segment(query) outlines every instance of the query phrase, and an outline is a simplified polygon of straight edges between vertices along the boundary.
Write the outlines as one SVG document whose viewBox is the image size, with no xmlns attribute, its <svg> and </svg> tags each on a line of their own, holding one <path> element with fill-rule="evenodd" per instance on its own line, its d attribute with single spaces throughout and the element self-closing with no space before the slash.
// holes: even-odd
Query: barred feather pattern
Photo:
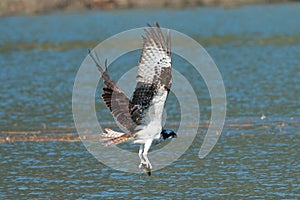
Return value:
<svg viewBox="0 0 300 200">
<path fill-rule="evenodd" d="M 129 140 L 133 138 L 139 137 L 137 132 L 147 127 L 151 121 L 147 119 L 149 114 L 149 109 L 153 107 L 152 119 L 159 121 L 161 120 L 162 110 L 172 83 L 171 68 L 171 52 L 170 35 L 169 30 L 165 36 L 164 36 L 157 22 L 155 25 L 155 29 L 149 25 L 148 30 L 145 29 L 145 36 L 142 36 L 143 40 L 143 47 L 142 54 L 140 58 L 137 79 L 137 85 L 131 101 L 127 96 L 115 83 L 106 72 L 106 67 L 104 70 L 94 56 L 90 51 L 90 55 L 95 62 L 102 77 L 105 85 L 103 89 L 102 98 L 115 119 L 121 126 L 130 133 L 125 133 L 114 131 L 110 129 L 105 129 L 105 132 L 101 136 L 101 140 L 105 146 L 115 145 Z M 160 105 L 154 105 L 153 99 L 158 99 L 160 100 Z M 159 131 L 162 127 L 151 127 L 154 129 Z M 161 126 L 160 123 L 155 123 L 155 126 Z M 157 97 L 157 95 L 162 95 L 163 98 Z M 161 94 L 157 94 L 159 90 Z M 154 134 L 160 134 L 160 130 L 159 133 Z"/>
<path fill-rule="evenodd" d="M 166 38 L 165 38 L 157 22 L 156 25 L 156 32 L 149 24 L 149 30 L 144 30 L 147 37 L 143 37 L 143 48 L 139 63 L 137 80 L 138 84 L 140 82 L 144 83 L 153 84 L 157 86 L 164 85 L 170 90 L 171 84 L 171 61 L 170 38 L 170 34 L 171 33 L 167 32 Z"/>
<path fill-rule="evenodd" d="M 170 34 L 168 31 L 165 38 L 158 24 L 159 23 L 155 23 L 155 29 L 148 24 L 148 28 L 145 32 L 145 37 L 143 37 L 143 48 L 141 56 L 139 62 L 137 80 L 137 84 L 131 102 L 131 117 L 138 126 L 143 125 L 147 126 L 152 120 L 146 117 L 149 115 L 149 109 L 153 104 L 153 98 L 157 95 L 159 89 L 163 87 L 168 93 L 172 84 L 171 65 Z M 154 118 L 159 118 L 159 116 L 154 116 Z"/>
<path fill-rule="evenodd" d="M 131 112 L 130 114 L 131 107 L 130 100 L 124 92 L 115 83 L 101 66 L 99 62 L 96 58 L 98 58 L 96 54 L 96 57 L 91 53 L 93 52 L 89 51 L 89 54 L 95 63 L 103 79 L 105 86 L 103 90 L 102 98 L 105 103 L 107 107 L 111 112 L 116 121 L 125 129 L 131 132 L 134 131 L 135 127 L 137 126 L 135 122 L 131 119 Z"/>
<path fill-rule="evenodd" d="M 133 134 L 124 133 L 120 132 L 114 131 L 108 128 L 107 128 L 104 130 L 106 131 L 101 134 L 101 141 L 104 146 L 109 146 L 116 145 L 118 144 L 126 141 L 133 138 Z"/>
</svg>

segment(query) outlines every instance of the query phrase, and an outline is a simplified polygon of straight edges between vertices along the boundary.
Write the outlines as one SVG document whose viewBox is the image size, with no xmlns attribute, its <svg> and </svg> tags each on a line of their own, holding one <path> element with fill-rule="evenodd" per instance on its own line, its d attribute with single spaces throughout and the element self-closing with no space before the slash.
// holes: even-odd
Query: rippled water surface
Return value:
<svg viewBox="0 0 300 200">
<path fill-rule="evenodd" d="M 0 122 L 1 136 L 6 137 L 9 131 L 35 131 L 48 127 L 73 127 L 72 102 L 72 92 L 74 80 L 81 63 L 87 54 L 87 49 L 92 48 L 108 37 L 121 31 L 142 26 L 157 21 L 164 27 L 175 29 L 190 36 L 202 44 L 217 64 L 224 81 L 227 97 L 227 119 L 223 133 L 213 151 L 204 159 L 198 159 L 198 153 L 207 127 L 202 125 L 192 146 L 177 161 L 163 169 L 155 171 L 150 178 L 144 174 L 128 173 L 114 170 L 97 161 L 80 142 L 20 142 L 0 144 L 0 160 L 1 166 L 0 199 L 19 199 L 38 198 L 55 199 L 124 198 L 163 197 L 172 199 L 177 198 L 254 198 L 300 199 L 300 165 L 299 160 L 300 138 L 300 78 L 300 28 L 299 24 L 300 12 L 300 4 L 276 4 L 266 6 L 247 6 L 233 9 L 207 8 L 192 8 L 181 10 L 143 10 L 93 11 L 78 13 L 57 13 L 35 16 L 13 16 L 0 18 L 0 76 L 1 80 L 0 95 Z M 205 124 L 210 117 L 211 108 L 210 97 L 203 79 L 195 73 L 189 63 L 174 54 L 173 64 L 175 68 L 189 80 L 197 93 L 200 104 L 201 124 Z M 120 78 L 127 70 L 136 65 L 140 51 L 136 51 L 123 56 L 113 63 L 109 71 L 115 79 Z M 176 126 L 180 121 L 180 114 L 175 97 L 171 94 L 166 106 L 167 114 L 167 124 Z M 109 123 L 113 119 L 108 115 L 102 115 L 108 113 L 101 100 L 96 100 L 97 115 L 101 115 L 102 123 Z M 133 146 L 129 149 L 136 152 L 138 147 Z M 261 115 L 267 116 L 262 120 Z"/>
</svg>

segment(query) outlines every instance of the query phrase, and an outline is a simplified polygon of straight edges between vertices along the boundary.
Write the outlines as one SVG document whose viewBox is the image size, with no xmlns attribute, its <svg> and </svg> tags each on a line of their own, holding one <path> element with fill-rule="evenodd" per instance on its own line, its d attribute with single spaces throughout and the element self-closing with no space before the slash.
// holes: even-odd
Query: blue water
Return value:
<svg viewBox="0 0 300 200">
<path fill-rule="evenodd" d="M 72 91 L 76 73 L 87 54 L 87 49 L 92 48 L 111 35 L 158 21 L 162 27 L 174 29 L 189 35 L 203 45 L 218 66 L 225 85 L 227 98 L 227 112 L 225 128 L 219 141 L 210 155 L 201 161 L 197 156 L 206 128 L 199 128 L 200 136 L 182 157 L 171 165 L 153 173 L 150 178 L 145 175 L 120 172 L 105 166 L 99 162 L 78 142 L 49 142 L 41 143 L 19 142 L 11 144 L 0 144 L 1 169 L 0 199 L 54 198 L 83 199 L 93 198 L 98 199 L 124 197 L 140 199 L 149 197 L 182 198 L 258 198 L 300 199 L 299 181 L 300 107 L 300 28 L 299 24 L 300 12 L 300 4 L 275 4 L 271 5 L 249 6 L 232 9 L 210 8 L 191 8 L 180 10 L 167 9 L 153 10 L 89 11 L 74 13 L 56 13 L 33 16 L 13 16 L 0 18 L 0 76 L 1 80 L 0 95 L 0 131 L 25 130 L 39 130 L 44 127 L 74 126 L 72 111 Z M 190 80 L 192 85 L 198 92 L 202 122 L 209 120 L 211 110 L 210 97 L 203 79 L 193 72 L 192 66 L 186 61 L 174 55 L 173 65 Z M 136 66 L 140 52 L 134 52 L 115 61 L 109 70 L 113 78 L 118 78 L 130 66 Z M 168 124 L 179 123 L 180 115 L 174 96 L 170 95 L 166 109 L 168 113 Z M 97 113 L 108 113 L 101 100 L 96 100 Z M 109 123 L 112 117 L 108 116 L 104 121 Z M 267 119 L 261 120 L 263 113 Z"/>
</svg>

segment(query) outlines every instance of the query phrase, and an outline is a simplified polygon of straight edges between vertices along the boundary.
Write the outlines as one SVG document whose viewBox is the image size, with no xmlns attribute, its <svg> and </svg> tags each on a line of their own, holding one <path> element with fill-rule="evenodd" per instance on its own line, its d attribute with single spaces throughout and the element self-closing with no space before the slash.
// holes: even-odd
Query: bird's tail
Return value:
<svg viewBox="0 0 300 200">
<path fill-rule="evenodd" d="M 110 146 L 119 144 L 133 138 L 133 135 L 131 134 L 125 133 L 114 131 L 108 128 L 107 128 L 104 130 L 106 131 L 101 134 L 101 141 L 104 146 Z"/>
</svg>

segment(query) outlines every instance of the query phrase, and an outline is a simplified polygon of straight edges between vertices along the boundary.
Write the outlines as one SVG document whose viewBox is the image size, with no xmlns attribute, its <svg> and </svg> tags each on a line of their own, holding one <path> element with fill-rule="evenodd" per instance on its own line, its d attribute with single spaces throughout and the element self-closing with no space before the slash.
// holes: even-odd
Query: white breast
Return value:
<svg viewBox="0 0 300 200">
<path fill-rule="evenodd" d="M 152 104 L 149 109 L 147 118 L 147 125 L 142 128 L 137 134 L 137 136 L 134 142 L 134 143 L 138 143 L 142 144 L 146 142 L 146 140 L 153 139 L 158 139 L 160 138 L 160 134 L 162 130 L 162 117 L 164 106 L 167 96 L 168 92 L 162 87 L 160 88 L 159 88 L 156 94 L 153 98 L 152 100 Z"/>
</svg>

